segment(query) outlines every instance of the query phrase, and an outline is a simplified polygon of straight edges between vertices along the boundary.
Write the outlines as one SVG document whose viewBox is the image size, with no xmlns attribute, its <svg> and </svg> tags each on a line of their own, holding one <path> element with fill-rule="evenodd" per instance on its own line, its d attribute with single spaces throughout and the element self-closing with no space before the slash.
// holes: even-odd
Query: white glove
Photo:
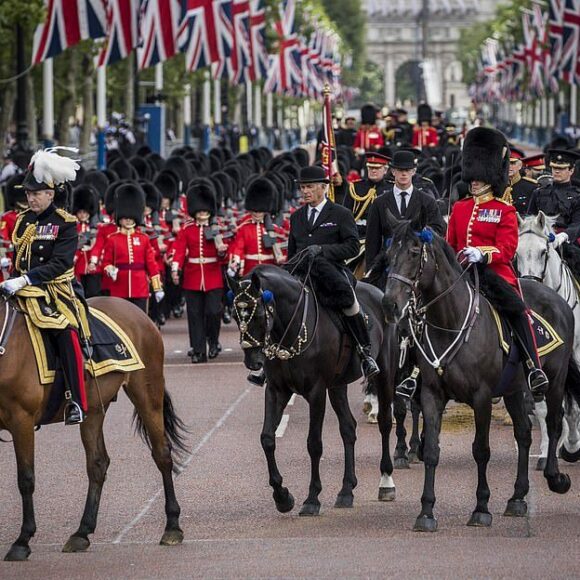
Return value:
<svg viewBox="0 0 580 580">
<path fill-rule="evenodd" d="M 154 294 L 156 302 L 158 303 L 162 301 L 165 295 L 164 291 L 163 290 L 159 290 L 154 293 Z"/>
<path fill-rule="evenodd" d="M 226 272 L 228 277 L 233 278 L 235 278 L 236 274 L 236 271 L 231 267 L 229 267 Z"/>
<path fill-rule="evenodd" d="M 29 280 L 24 276 L 16 278 L 7 280 L 1 283 L 0 286 L 6 294 L 12 295 L 28 285 L 29 285 Z"/>
<path fill-rule="evenodd" d="M 107 275 L 114 281 L 116 281 L 118 273 L 118 268 L 113 266 L 109 266 L 106 270 Z"/>
<path fill-rule="evenodd" d="M 12 263 L 11 259 L 7 257 L 4 257 L 0 259 L 0 268 L 4 270 L 9 270 L 12 264 Z"/>
<path fill-rule="evenodd" d="M 553 241 L 554 248 L 557 248 L 563 244 L 568 242 L 569 241 L 569 237 L 567 233 L 565 232 L 561 232 L 555 235 L 554 243 Z"/>
<path fill-rule="evenodd" d="M 465 247 L 462 253 L 466 258 L 469 263 L 475 263 L 483 261 L 483 254 L 478 248 L 474 247 Z"/>
</svg>

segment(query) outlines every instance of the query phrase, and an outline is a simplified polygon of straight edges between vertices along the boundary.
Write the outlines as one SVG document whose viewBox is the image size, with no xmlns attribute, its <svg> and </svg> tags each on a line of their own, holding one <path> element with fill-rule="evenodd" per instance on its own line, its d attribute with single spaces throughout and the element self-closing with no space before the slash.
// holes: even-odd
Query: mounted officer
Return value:
<svg viewBox="0 0 580 580">
<path fill-rule="evenodd" d="M 16 295 L 20 309 L 27 315 L 32 323 L 49 334 L 55 347 L 63 369 L 67 388 L 67 403 L 65 407 L 65 425 L 81 423 L 87 410 L 83 358 L 79 338 L 79 331 L 86 340 L 89 334 L 84 303 L 77 298 L 73 289 L 74 274 L 73 265 L 78 242 L 77 221 L 75 217 L 54 205 L 55 194 L 66 198 L 66 191 L 74 180 L 79 166 L 74 160 L 60 156 L 53 150 L 38 151 L 32 158 L 23 183 L 28 202 L 29 208 L 20 215 L 16 223 L 12 239 L 14 244 L 14 277 L 2 283 L 0 287 L 5 294 Z"/>
<path fill-rule="evenodd" d="M 370 354 L 370 340 L 366 324 L 353 288 L 355 282 L 345 266 L 345 260 L 356 256 L 359 250 L 359 242 L 356 224 L 350 211 L 326 198 L 329 182 L 322 167 L 304 167 L 300 172 L 299 184 L 305 205 L 292 215 L 289 235 L 288 256 L 289 262 L 303 251 L 313 261 L 311 275 L 314 285 L 322 304 L 342 312 L 344 322 L 356 343 L 363 373 L 366 378 L 370 378 L 379 372 L 378 366 Z"/>
<path fill-rule="evenodd" d="M 506 191 L 505 200 L 511 202 L 521 216 L 523 216 L 527 214 L 533 192 L 538 188 L 538 182 L 534 179 L 526 176 L 522 176 L 521 172 L 523 167 L 524 152 L 520 149 L 510 144 L 509 186 Z"/>
</svg>

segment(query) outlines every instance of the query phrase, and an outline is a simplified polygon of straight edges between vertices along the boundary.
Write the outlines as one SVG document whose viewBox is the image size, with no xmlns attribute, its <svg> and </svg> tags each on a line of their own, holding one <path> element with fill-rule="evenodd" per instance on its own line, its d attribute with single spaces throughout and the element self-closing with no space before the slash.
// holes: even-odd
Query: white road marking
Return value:
<svg viewBox="0 0 580 580">
<path fill-rule="evenodd" d="M 164 366 L 166 368 L 175 368 L 185 367 L 193 369 L 195 366 L 203 368 L 207 367 L 226 366 L 243 366 L 242 362 L 227 361 L 229 362 L 215 362 L 203 363 L 196 365 L 191 364 L 193 363 L 165 363 Z"/>
<path fill-rule="evenodd" d="M 291 397 L 288 403 L 288 406 L 293 406 L 295 402 L 297 395 L 294 393 Z"/>
<path fill-rule="evenodd" d="M 289 422 L 289 416 L 290 415 L 284 414 L 277 429 L 275 433 L 275 438 L 279 438 L 283 437 Z"/>
<path fill-rule="evenodd" d="M 174 354 L 182 354 L 183 352 L 183 350 L 174 350 L 174 352 L 173 350 Z"/>
<path fill-rule="evenodd" d="M 233 352 L 233 349 L 231 348 L 226 348 L 225 347 L 224 352 Z"/>
<path fill-rule="evenodd" d="M 250 385 L 232 404 L 221 417 L 199 442 L 183 462 L 181 468 L 175 477 L 177 477 L 186 469 L 193 459 L 196 454 L 202 449 L 216 431 L 223 426 L 225 422 L 243 400 L 253 389 Z M 127 524 L 112 542 L 114 544 L 120 544 L 123 539 L 140 521 L 149 511 L 155 502 L 165 491 L 162 486 L 145 504 L 143 508 L 135 518 Z"/>
</svg>

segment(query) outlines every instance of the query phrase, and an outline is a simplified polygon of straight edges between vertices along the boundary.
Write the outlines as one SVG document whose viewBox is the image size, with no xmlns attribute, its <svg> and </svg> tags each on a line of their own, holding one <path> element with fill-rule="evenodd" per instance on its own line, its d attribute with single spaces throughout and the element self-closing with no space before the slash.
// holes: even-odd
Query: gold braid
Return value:
<svg viewBox="0 0 580 580">
<path fill-rule="evenodd" d="M 374 200 L 376 197 L 376 187 L 372 187 L 368 190 L 366 194 L 359 196 L 356 192 L 354 183 L 351 183 L 349 190 L 349 194 L 354 201 L 353 210 L 355 221 L 357 221 L 361 219 L 368 207 Z"/>
<path fill-rule="evenodd" d="M 27 264 L 29 265 L 30 259 L 30 255 L 32 244 L 36 238 L 36 224 L 28 224 L 25 229 L 21 237 L 17 237 L 17 226 L 14 230 L 12 240 L 17 249 L 15 267 L 20 271 L 19 266 L 24 255 Z"/>
</svg>

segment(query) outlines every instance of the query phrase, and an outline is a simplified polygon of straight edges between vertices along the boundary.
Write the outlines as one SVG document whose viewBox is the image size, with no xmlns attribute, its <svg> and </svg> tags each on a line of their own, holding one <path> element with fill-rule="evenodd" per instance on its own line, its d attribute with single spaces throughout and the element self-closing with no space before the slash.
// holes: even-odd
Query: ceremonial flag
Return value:
<svg viewBox="0 0 580 580">
<path fill-rule="evenodd" d="M 186 67 L 188 71 L 194 71 L 220 61 L 224 63 L 226 58 L 230 56 L 231 49 L 233 42 L 233 29 L 231 17 L 232 11 L 232 0 L 183 0 L 185 8 L 183 21 L 180 26 L 178 35 L 180 50 L 186 53 Z"/>
<path fill-rule="evenodd" d="M 139 69 L 141 70 L 165 61 L 176 55 L 178 51 L 177 42 L 177 37 L 181 13 L 181 0 L 142 0 L 139 26 L 140 40 L 137 50 Z"/>
<path fill-rule="evenodd" d="M 266 78 L 268 69 L 268 54 L 266 49 L 265 40 L 266 21 L 265 16 L 265 0 L 250 0 L 250 20 L 249 24 L 250 28 L 250 56 L 249 77 L 251 81 L 254 81 Z"/>
<path fill-rule="evenodd" d="M 45 0 L 47 15 L 45 22 L 37 26 L 33 40 L 32 63 L 34 65 L 56 56 L 67 48 L 75 45 L 81 41 L 91 38 L 100 38 L 105 36 L 107 24 L 105 0 Z"/>
<path fill-rule="evenodd" d="M 334 174 L 338 172 L 336 165 L 336 145 L 334 131 L 332 123 L 332 114 L 331 91 L 330 87 L 327 83 L 323 89 L 324 97 L 323 120 L 323 135 L 321 155 L 322 166 L 325 170 L 326 178 L 330 180 Z M 334 188 L 331 182 L 328 193 L 328 198 L 334 202 Z"/>
<path fill-rule="evenodd" d="M 136 48 L 139 39 L 138 28 L 138 24 L 140 12 L 140 0 L 107 0 L 107 39 L 98 59 L 98 66 L 106 66 L 128 57 L 134 48 Z"/>
<path fill-rule="evenodd" d="M 570 84 L 580 84 L 580 0 L 566 0 L 563 18 L 563 43 L 560 68 L 562 78 Z"/>
<path fill-rule="evenodd" d="M 565 0 L 550 0 L 549 5 L 549 22 L 548 20 L 549 31 L 548 35 L 550 47 L 547 65 L 547 71 L 549 83 L 553 92 L 558 92 L 559 67 L 562 55 L 563 39 L 563 20 Z"/>
<path fill-rule="evenodd" d="M 232 7 L 232 18 L 233 32 L 232 39 L 233 41 L 230 60 L 231 62 L 231 82 L 235 85 L 245 82 L 247 69 L 250 64 L 251 58 L 250 49 L 250 32 L 249 27 L 250 11 L 249 0 L 233 0 Z"/>
</svg>

